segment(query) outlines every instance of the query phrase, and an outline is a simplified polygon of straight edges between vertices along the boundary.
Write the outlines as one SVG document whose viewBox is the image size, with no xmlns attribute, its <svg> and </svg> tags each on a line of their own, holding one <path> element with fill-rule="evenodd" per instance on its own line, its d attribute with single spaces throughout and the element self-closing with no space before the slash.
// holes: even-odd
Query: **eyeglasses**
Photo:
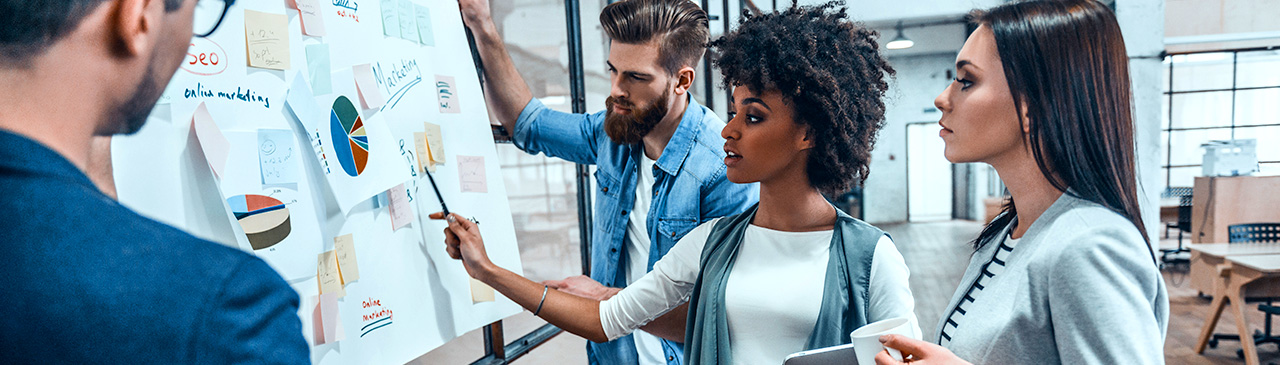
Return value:
<svg viewBox="0 0 1280 365">
<path fill-rule="evenodd" d="M 225 18 L 227 13 L 235 0 L 198 0 L 194 12 L 193 33 L 198 37 L 207 37 L 214 32 Z"/>
</svg>

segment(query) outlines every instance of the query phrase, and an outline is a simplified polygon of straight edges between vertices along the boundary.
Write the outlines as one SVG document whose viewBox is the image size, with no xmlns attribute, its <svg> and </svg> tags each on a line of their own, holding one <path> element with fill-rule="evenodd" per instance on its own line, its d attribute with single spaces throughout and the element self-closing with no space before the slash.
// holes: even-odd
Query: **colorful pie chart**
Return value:
<svg viewBox="0 0 1280 365">
<path fill-rule="evenodd" d="M 359 113 L 350 99 L 344 96 L 339 96 L 333 103 L 331 115 L 331 130 L 335 153 L 344 171 L 350 176 L 355 177 L 360 175 L 364 170 L 367 164 L 369 156 L 369 140 Z"/>
<path fill-rule="evenodd" d="M 235 217 L 242 227 L 253 249 L 260 250 L 271 247 L 287 238 L 291 230 L 288 208 L 279 200 L 267 196 L 251 194 L 229 197 L 227 201 Z"/>
</svg>

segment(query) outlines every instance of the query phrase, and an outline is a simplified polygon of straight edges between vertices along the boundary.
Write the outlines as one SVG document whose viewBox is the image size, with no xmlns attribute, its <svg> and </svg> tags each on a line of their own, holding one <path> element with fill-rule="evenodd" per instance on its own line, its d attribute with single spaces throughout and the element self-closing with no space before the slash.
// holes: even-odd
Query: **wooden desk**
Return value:
<svg viewBox="0 0 1280 365">
<path fill-rule="evenodd" d="M 1202 354 L 1225 307 L 1229 305 L 1240 337 L 1247 365 L 1258 365 L 1259 361 L 1256 345 L 1245 319 L 1244 291 L 1246 286 L 1260 286 L 1275 287 L 1280 281 L 1280 254 L 1265 255 L 1227 256 L 1226 271 L 1222 280 L 1223 285 L 1219 286 L 1214 299 L 1210 306 L 1210 314 L 1207 318 L 1196 346 L 1196 353 Z"/>
<path fill-rule="evenodd" d="M 1226 256 L 1264 255 L 1269 254 L 1280 254 L 1280 243 L 1238 243 L 1234 244 L 1222 243 L 1215 243 L 1211 244 L 1191 244 L 1186 246 L 1191 250 L 1190 277 L 1190 287 L 1198 292 L 1214 295 L 1216 291 L 1215 287 L 1218 283 L 1220 276 L 1220 266 L 1226 263 Z M 1267 290 L 1251 291 L 1251 294 L 1267 296 L 1280 296 L 1280 288 L 1264 288 Z"/>
<path fill-rule="evenodd" d="M 1191 226 L 1192 243 L 1201 243 L 1224 242 L 1228 240 L 1228 226 L 1245 223 L 1280 222 L 1280 193 L 1280 176 L 1240 176 L 1236 177 L 1196 177 L 1194 181 Z"/>
</svg>

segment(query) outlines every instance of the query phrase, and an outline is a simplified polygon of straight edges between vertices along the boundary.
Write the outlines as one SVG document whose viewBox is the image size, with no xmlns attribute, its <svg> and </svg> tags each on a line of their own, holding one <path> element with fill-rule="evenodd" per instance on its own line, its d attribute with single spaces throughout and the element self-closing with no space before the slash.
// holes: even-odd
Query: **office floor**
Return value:
<svg viewBox="0 0 1280 365">
<path fill-rule="evenodd" d="M 971 251 L 965 243 L 977 235 L 981 228 L 979 223 L 967 221 L 949 221 L 932 223 L 889 224 L 880 226 L 894 238 L 911 271 L 911 288 L 917 299 L 916 312 L 926 337 L 931 340 L 936 323 L 955 289 L 966 266 Z M 1203 355 L 1193 353 L 1193 348 L 1211 301 L 1200 297 L 1189 286 L 1184 266 L 1165 269 L 1164 274 L 1170 297 L 1170 319 L 1165 347 L 1166 363 L 1171 364 L 1242 364 L 1243 360 L 1237 358 L 1235 352 L 1241 347 L 1237 341 L 1224 341 L 1215 349 L 1207 349 Z M 558 336 L 520 359 L 516 363 L 569 365 L 586 363 L 584 339 L 567 333 Z M 468 364 L 481 356 L 483 339 L 480 331 L 473 331 L 411 362 L 413 364 Z M 503 321 L 508 342 L 540 326 L 543 322 L 526 312 Z M 1274 344 L 1260 346 L 1260 356 L 1263 363 L 1280 363 L 1280 352 Z M 1247 322 L 1255 329 L 1261 329 L 1264 317 L 1256 309 L 1256 303 L 1249 303 Z M 1235 333 L 1234 323 L 1229 314 L 1224 314 L 1216 330 L 1217 333 Z M 1161 246 L 1176 246 L 1176 240 L 1164 240 Z M 1280 317 L 1277 321 L 1275 332 L 1280 332 Z M 538 263 L 526 262 L 526 266 L 533 266 Z"/>
</svg>

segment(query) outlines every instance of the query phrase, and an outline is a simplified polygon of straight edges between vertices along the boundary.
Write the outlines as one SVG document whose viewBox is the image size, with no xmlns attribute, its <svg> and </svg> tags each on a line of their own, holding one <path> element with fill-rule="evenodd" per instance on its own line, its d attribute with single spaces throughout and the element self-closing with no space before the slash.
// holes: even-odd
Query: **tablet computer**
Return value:
<svg viewBox="0 0 1280 365">
<path fill-rule="evenodd" d="M 836 346 L 797 352 L 786 357 L 784 361 L 784 365 L 858 365 L 858 360 L 852 344 L 845 344 Z"/>
</svg>

